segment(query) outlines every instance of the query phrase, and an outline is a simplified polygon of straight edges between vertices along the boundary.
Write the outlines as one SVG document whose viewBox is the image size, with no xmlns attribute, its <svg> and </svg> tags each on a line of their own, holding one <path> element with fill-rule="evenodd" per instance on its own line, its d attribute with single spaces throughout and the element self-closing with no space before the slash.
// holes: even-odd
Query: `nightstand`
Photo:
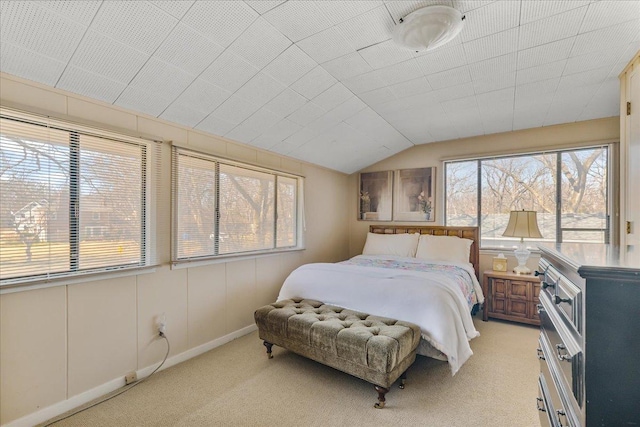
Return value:
<svg viewBox="0 0 640 427">
<path fill-rule="evenodd" d="M 538 299 L 540 288 L 540 279 L 532 274 L 522 275 L 509 272 L 500 272 L 492 270 L 486 270 L 483 274 L 483 291 L 485 298 L 483 310 L 483 320 L 487 321 L 489 317 L 534 325 L 540 325 L 537 309 Z"/>
</svg>

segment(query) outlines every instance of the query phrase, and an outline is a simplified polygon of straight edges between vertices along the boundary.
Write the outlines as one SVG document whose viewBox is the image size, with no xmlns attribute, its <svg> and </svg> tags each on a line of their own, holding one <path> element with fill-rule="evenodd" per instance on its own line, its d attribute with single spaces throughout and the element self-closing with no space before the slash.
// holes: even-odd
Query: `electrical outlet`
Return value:
<svg viewBox="0 0 640 427">
<path fill-rule="evenodd" d="M 136 381 L 137 381 L 137 376 L 136 372 L 130 372 L 125 375 L 125 381 L 126 385 L 128 385 Z"/>
<path fill-rule="evenodd" d="M 163 312 L 159 317 L 157 324 L 157 328 L 159 335 L 163 336 L 166 332 L 166 316 Z"/>
</svg>

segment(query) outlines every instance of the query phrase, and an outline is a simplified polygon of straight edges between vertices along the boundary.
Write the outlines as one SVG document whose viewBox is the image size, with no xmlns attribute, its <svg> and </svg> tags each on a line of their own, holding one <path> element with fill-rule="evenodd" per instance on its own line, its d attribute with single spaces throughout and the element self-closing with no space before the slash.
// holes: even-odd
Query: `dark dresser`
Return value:
<svg viewBox="0 0 640 427">
<path fill-rule="evenodd" d="M 542 253 L 537 273 L 541 279 L 540 303 L 538 307 L 541 329 L 537 353 L 541 368 L 538 384 L 539 392 L 537 403 L 542 426 L 566 427 L 625 426 L 640 426 L 640 247 L 633 251 L 602 244 L 565 244 L 540 247 Z"/>
</svg>

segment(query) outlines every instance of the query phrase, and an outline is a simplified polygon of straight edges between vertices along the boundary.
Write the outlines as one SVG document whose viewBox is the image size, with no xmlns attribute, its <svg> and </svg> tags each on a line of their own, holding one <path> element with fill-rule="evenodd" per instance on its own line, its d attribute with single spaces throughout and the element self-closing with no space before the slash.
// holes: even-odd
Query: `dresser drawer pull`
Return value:
<svg viewBox="0 0 640 427">
<path fill-rule="evenodd" d="M 562 344 L 556 344 L 557 356 L 560 361 L 569 361 L 573 358 L 567 354 L 562 354 L 562 350 L 566 350 L 566 346 Z"/>
<path fill-rule="evenodd" d="M 568 298 L 562 298 L 557 295 L 555 295 L 554 298 L 554 303 L 557 305 L 564 302 L 564 303 L 568 303 L 571 304 L 572 302 L 572 300 Z"/>
<path fill-rule="evenodd" d="M 536 306 L 537 310 L 537 314 L 539 314 L 543 312 L 544 312 L 544 308 L 542 304 L 537 304 Z"/>
<path fill-rule="evenodd" d="M 542 360 L 546 360 L 544 356 L 543 352 L 541 348 L 537 348 L 537 355 L 538 359 Z"/>
<path fill-rule="evenodd" d="M 556 283 L 551 283 L 544 281 L 543 280 L 541 285 L 543 289 L 550 288 L 554 288 L 556 287 Z"/>
<path fill-rule="evenodd" d="M 558 427 L 569 427 L 568 423 L 566 424 L 563 423 L 561 417 L 564 417 L 564 420 L 567 421 L 567 419 L 566 414 L 564 410 L 556 410 L 557 416 L 558 421 L 559 425 Z"/>
<path fill-rule="evenodd" d="M 544 267 L 544 271 L 541 272 L 537 270 L 534 273 L 536 277 L 541 276 L 547 277 L 546 276 L 548 269 L 549 271 L 550 265 L 547 265 L 545 269 Z"/>
<path fill-rule="evenodd" d="M 544 406 L 544 401 L 542 398 L 538 397 L 536 399 L 536 406 L 538 411 L 542 412 L 546 412 L 546 408 Z"/>
</svg>

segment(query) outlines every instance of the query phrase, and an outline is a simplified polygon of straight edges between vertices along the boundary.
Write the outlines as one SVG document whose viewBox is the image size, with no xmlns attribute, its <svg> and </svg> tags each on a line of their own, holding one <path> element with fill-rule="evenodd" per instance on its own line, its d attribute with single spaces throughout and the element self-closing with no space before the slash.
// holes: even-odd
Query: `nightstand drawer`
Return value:
<svg viewBox="0 0 640 427">
<path fill-rule="evenodd" d="M 514 300 L 530 301 L 531 299 L 532 289 L 531 282 L 524 281 L 520 280 L 508 280 L 509 283 L 507 287 L 508 297 L 509 299 Z"/>
<path fill-rule="evenodd" d="M 506 299 L 507 295 L 508 282 L 507 280 L 495 278 L 496 279 L 493 279 L 492 291 L 492 295 L 496 298 Z"/>
<path fill-rule="evenodd" d="M 523 300 L 509 299 L 507 302 L 507 314 L 513 316 L 526 319 L 529 317 L 528 312 L 528 302 Z"/>
<path fill-rule="evenodd" d="M 528 302 L 528 317 L 531 319 L 539 322 L 540 321 L 540 317 L 538 312 L 538 308 L 539 302 Z"/>
<path fill-rule="evenodd" d="M 492 305 L 490 308 L 491 313 L 504 314 L 508 313 L 507 312 L 507 300 L 503 298 L 492 298 Z"/>
</svg>

